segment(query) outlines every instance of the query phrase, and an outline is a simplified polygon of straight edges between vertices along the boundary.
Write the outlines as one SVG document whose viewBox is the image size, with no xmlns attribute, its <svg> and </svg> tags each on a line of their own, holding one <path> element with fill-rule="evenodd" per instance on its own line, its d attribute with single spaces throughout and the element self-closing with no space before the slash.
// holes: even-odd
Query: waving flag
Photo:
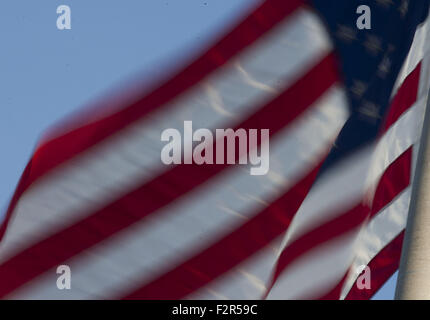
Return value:
<svg viewBox="0 0 430 320">
<path fill-rule="evenodd" d="M 397 268 L 410 197 L 411 178 L 429 86 L 428 1 L 398 1 L 266 0 L 196 59 L 170 78 L 147 92 L 119 101 L 119 107 L 103 114 L 90 113 L 49 135 L 37 147 L 22 176 L 0 228 L 0 297 L 31 299 L 211 299 L 370 298 Z M 192 121 L 194 128 L 270 129 L 270 171 L 265 175 L 250 175 L 248 168 L 238 164 L 178 164 L 168 167 L 159 159 L 164 143 L 159 139 L 163 131 L 170 128 L 182 130 L 185 121 Z M 372 29 L 358 30 L 356 9 L 363 1 L 372 8 Z M 58 290 L 56 269 L 63 264 L 69 266 L 72 273 L 71 290 Z M 355 284 L 358 266 L 368 265 L 372 273 L 371 288 L 360 290 Z"/>
</svg>

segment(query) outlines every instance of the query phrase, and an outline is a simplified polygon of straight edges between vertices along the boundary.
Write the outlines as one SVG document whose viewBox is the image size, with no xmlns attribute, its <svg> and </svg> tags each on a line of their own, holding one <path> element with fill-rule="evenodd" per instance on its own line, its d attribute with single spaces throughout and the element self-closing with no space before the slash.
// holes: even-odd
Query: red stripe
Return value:
<svg viewBox="0 0 430 320">
<path fill-rule="evenodd" d="M 395 162 L 391 164 L 382 177 L 378 186 L 372 206 L 372 217 L 381 211 L 381 210 L 404 190 L 409 186 L 410 182 L 412 158 L 412 147 L 411 147 L 403 153 Z M 351 294 L 352 299 L 358 299 L 357 297 L 361 297 L 360 299 L 370 299 L 373 295 L 376 292 L 398 267 L 398 261 L 392 260 L 393 264 L 389 266 L 384 265 L 390 258 L 398 256 L 400 260 L 401 244 L 396 243 L 400 240 L 393 240 L 392 248 L 388 248 L 391 244 L 388 245 L 378 253 L 368 266 L 371 267 L 372 275 L 372 280 L 375 284 L 372 282 L 370 290 L 360 290 L 354 286 L 351 289 L 346 298 L 348 298 Z M 378 278 L 374 280 L 373 279 L 375 269 L 381 267 L 381 270 L 377 270 L 375 274 Z M 387 253 L 383 250 L 387 250 L 392 257 L 386 257 Z M 395 248 L 399 249 L 398 253 L 394 252 Z M 403 233 L 399 235 L 403 238 Z M 380 254 L 381 258 L 377 258 Z M 376 259 L 376 263 L 372 261 Z M 391 269 L 391 274 L 388 273 Z"/>
<path fill-rule="evenodd" d="M 56 166 L 120 130 L 176 97 L 195 85 L 205 77 L 222 66 L 243 50 L 261 37 L 303 4 L 300 0 L 271 0 L 265 2 L 221 40 L 200 57 L 164 84 L 135 103 L 116 113 L 82 127 L 46 142 L 34 153 L 32 174 L 30 181 Z"/>
<path fill-rule="evenodd" d="M 280 275 L 288 269 L 288 266 L 298 258 L 314 248 L 359 227 L 366 219 L 375 215 L 385 206 L 391 202 L 394 198 L 409 186 L 412 155 L 412 146 L 400 156 L 387 168 L 378 184 L 374 199 L 375 209 L 372 206 L 372 211 L 361 203 L 357 204 L 352 208 L 321 225 L 306 233 L 284 248 L 278 260 L 271 284 L 268 289 L 268 293 L 276 282 Z"/>
<path fill-rule="evenodd" d="M 368 300 L 376 293 L 398 268 L 400 259 L 402 245 L 404 234 L 404 230 L 400 234 L 387 245 L 369 262 L 368 266 L 372 272 L 371 281 L 371 289 L 358 289 L 357 285 L 351 288 L 345 299 L 350 300 Z M 401 156 L 402 160 L 398 161 L 390 166 L 381 178 L 372 206 L 372 215 L 374 215 L 382 209 L 389 198 L 393 198 L 397 195 L 410 184 L 412 158 L 412 146 Z M 383 128 L 383 132 L 387 131 L 399 118 L 403 114 L 416 102 L 418 95 L 419 83 L 422 61 L 416 67 L 405 79 L 394 98 Z M 395 179 L 391 180 L 390 177 L 394 172 L 398 173 Z"/>
<path fill-rule="evenodd" d="M 421 67 L 421 61 L 412 72 L 407 76 L 402 84 L 398 90 L 392 102 L 386 118 L 384 123 L 382 132 L 384 132 L 399 119 L 399 117 L 407 111 L 417 100 Z"/>
<path fill-rule="evenodd" d="M 31 160 L 31 169 L 22 176 L 16 191 L 16 199 L 37 179 L 59 165 L 79 154 L 160 107 L 192 87 L 205 77 L 222 66 L 247 47 L 253 43 L 304 4 L 301 0 L 267 0 L 223 38 L 200 57 L 158 88 L 130 105 L 126 106 L 120 111 L 102 118 L 98 116 L 86 122 L 86 124 L 78 123 L 73 126 L 78 128 L 57 137 L 51 137 L 49 141 L 45 141 L 38 147 Z M 0 239 L 3 237 L 6 227 L 17 201 L 12 201 L 9 207 L 6 218 L 0 228 Z"/>
<path fill-rule="evenodd" d="M 380 210 L 409 185 L 410 178 L 412 147 L 406 151 L 388 167 L 379 181 L 375 194 L 370 217 L 376 215 Z M 332 230 L 333 234 L 329 232 L 341 217 L 338 217 L 324 225 L 320 226 L 306 234 L 294 242 L 289 246 L 283 250 L 278 260 L 272 282 L 266 294 L 268 294 L 280 275 L 288 266 L 293 260 L 302 255 L 316 246 L 350 230 L 352 226 L 343 230 L 342 226 L 338 231 Z M 381 134 L 387 131 L 399 118 L 403 114 L 416 102 L 418 90 L 419 78 L 421 67 L 420 62 L 415 69 L 408 75 L 400 87 L 393 100 Z M 327 227 L 329 229 L 327 233 L 323 229 Z M 350 211 L 346 211 L 345 215 L 349 215 Z M 355 221 L 361 223 L 365 218 L 364 216 L 362 221 Z M 345 223 L 350 223 L 346 220 Z"/>
<path fill-rule="evenodd" d="M 410 182 L 412 158 L 412 146 L 391 163 L 382 176 L 378 184 L 372 204 L 371 218 L 379 212 L 405 189 L 409 186 Z"/>
<path fill-rule="evenodd" d="M 31 246 L 4 263 L 0 267 L 0 298 L 33 278 L 66 260 L 74 256 L 139 221 L 150 214 L 179 198 L 226 169 L 228 165 L 194 165 L 177 166 L 156 178 L 115 202 L 84 219 Z M 304 112 L 315 101 L 337 81 L 334 58 L 331 54 L 326 57 L 292 86 L 241 124 L 237 128 L 270 128 L 270 135 L 274 135 Z M 285 108 L 293 103 L 295 108 Z M 27 267 L 32 264 L 32 268 Z"/>
<path fill-rule="evenodd" d="M 352 300 L 366 300 L 371 298 L 394 273 L 398 269 L 404 233 L 404 230 L 371 260 L 368 265 L 372 271 L 371 284 L 371 289 L 359 289 L 355 285 L 351 288 L 345 299 Z M 388 199 L 393 199 L 410 184 L 412 158 L 412 146 L 405 153 L 400 156 L 398 161 L 390 165 L 382 177 L 376 191 L 372 207 L 372 216 L 376 215 L 389 201 Z M 416 67 L 405 79 L 395 96 L 393 100 L 383 128 L 382 132 L 386 132 L 416 101 L 418 96 L 419 83 L 422 61 Z M 395 174 L 395 178 L 391 179 L 389 178 Z"/>
<path fill-rule="evenodd" d="M 204 286 L 256 253 L 270 243 L 278 236 L 284 232 L 289 225 L 294 215 L 301 204 L 314 180 L 320 166 L 319 164 L 304 178 L 275 202 L 237 229 L 211 246 L 203 250 L 197 255 L 154 280 L 126 295 L 121 299 L 181 299 Z"/>
<path fill-rule="evenodd" d="M 268 289 L 268 293 L 272 289 L 277 280 L 288 268 L 295 260 L 310 250 L 346 233 L 359 227 L 366 217 L 369 209 L 360 203 L 325 224 L 321 225 L 306 233 L 284 248 L 278 260 L 271 284 Z"/>
<path fill-rule="evenodd" d="M 388 244 L 372 259 L 368 265 L 371 271 L 371 289 L 358 289 L 358 287 L 354 285 L 347 295 L 345 299 L 350 300 L 366 300 L 371 298 L 383 285 L 392 275 L 398 269 L 399 265 L 404 235 L 404 231 L 403 231 Z"/>
<path fill-rule="evenodd" d="M 347 271 L 342 278 L 334 287 L 329 290 L 324 294 L 320 295 L 317 299 L 314 300 L 339 300 L 340 298 L 341 293 L 343 285 L 347 279 L 348 273 Z"/>
</svg>

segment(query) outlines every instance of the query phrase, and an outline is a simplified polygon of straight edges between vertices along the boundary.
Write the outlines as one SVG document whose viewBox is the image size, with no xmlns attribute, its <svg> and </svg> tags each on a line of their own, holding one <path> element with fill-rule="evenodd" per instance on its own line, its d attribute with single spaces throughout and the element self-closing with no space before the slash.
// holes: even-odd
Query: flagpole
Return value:
<svg viewBox="0 0 430 320">
<path fill-rule="evenodd" d="M 425 114 L 419 151 L 417 161 L 414 180 L 413 184 L 406 229 L 403 245 L 396 290 L 395 299 L 400 300 L 405 300 L 418 299 L 416 300 L 430 299 L 430 144 L 430 92 L 429 92 Z"/>
</svg>

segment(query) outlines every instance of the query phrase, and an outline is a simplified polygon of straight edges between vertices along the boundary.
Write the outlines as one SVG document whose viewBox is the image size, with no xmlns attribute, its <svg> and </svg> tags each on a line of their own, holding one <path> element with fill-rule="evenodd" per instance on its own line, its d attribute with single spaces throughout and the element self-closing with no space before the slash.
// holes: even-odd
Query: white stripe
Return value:
<svg viewBox="0 0 430 320">
<path fill-rule="evenodd" d="M 55 270 L 51 270 L 16 293 L 13 297 L 26 298 L 87 298 L 110 297 L 116 293 L 110 289 L 131 288 L 140 280 L 149 281 L 159 274 L 173 267 L 212 243 L 221 236 L 232 231 L 265 207 L 315 165 L 334 139 L 347 118 L 346 100 L 341 89 L 333 88 L 304 116 L 271 141 L 271 172 L 265 176 L 250 176 L 247 168 L 236 166 L 226 174 L 198 189 L 174 205 L 142 221 L 68 262 L 73 271 L 73 286 L 77 289 L 60 292 L 55 287 Z"/>
<path fill-rule="evenodd" d="M 37 182 L 22 196 L 16 209 L 15 215 L 1 247 L 0 260 L 10 255 L 14 251 L 53 232 L 66 223 L 71 223 L 82 218 L 87 214 L 108 203 L 114 201 L 159 173 L 170 168 L 161 164 L 160 155 L 163 144 L 160 140 L 161 132 L 168 128 L 183 128 L 183 121 L 192 119 L 194 128 L 218 128 L 233 127 L 259 106 L 272 99 L 291 84 L 330 50 L 329 41 L 318 20 L 311 12 L 299 10 L 288 19 L 229 64 L 218 71 L 194 89 L 174 101 L 175 106 L 167 111 L 158 112 L 119 133 L 56 169 Z"/>
<path fill-rule="evenodd" d="M 282 243 L 282 248 L 310 230 L 332 219 L 355 203 L 362 199 L 365 191 L 365 186 L 363 177 L 367 174 L 371 161 L 373 146 L 369 146 L 338 164 L 318 179 L 295 216 L 286 234 Z"/>
<path fill-rule="evenodd" d="M 275 284 L 268 295 L 268 299 L 308 299 L 317 298 L 328 290 L 341 279 L 351 263 L 353 252 L 353 248 L 356 237 L 356 231 L 353 231 L 312 249 L 292 263 L 285 272 L 280 275 Z"/>
<path fill-rule="evenodd" d="M 265 266 L 268 261 L 272 262 L 274 254 L 276 259 L 282 251 L 280 248 L 285 248 L 286 244 L 291 242 L 299 236 L 305 233 L 314 227 L 334 218 L 335 215 L 343 212 L 341 208 L 357 202 L 361 199 L 364 193 L 364 181 L 363 177 L 367 174 L 374 146 L 370 146 L 359 153 L 345 160 L 336 166 L 336 172 L 329 171 L 321 177 L 313 187 L 295 216 L 283 239 L 280 247 L 275 250 L 267 250 L 257 259 L 251 263 L 240 268 L 240 270 L 249 269 L 248 274 L 262 274 L 259 279 L 267 279 L 263 282 L 266 286 L 269 275 L 266 269 L 264 272 L 260 266 Z M 238 277 L 236 279 L 231 275 L 227 276 L 212 288 L 204 289 L 197 294 L 192 296 L 193 299 L 212 299 L 218 297 L 236 298 L 230 293 L 241 289 L 242 278 L 238 270 L 233 274 Z M 245 298 L 254 299 L 261 298 L 265 292 L 262 288 L 247 288 L 247 293 L 243 295 Z M 267 268 L 272 272 L 274 263 Z M 339 198 L 339 192 L 343 194 Z"/>
<path fill-rule="evenodd" d="M 291 226 L 283 243 L 282 249 L 289 243 L 300 235 L 306 233 L 311 227 L 333 218 L 335 214 L 344 212 L 338 208 L 343 208 L 363 199 L 363 189 L 359 188 L 355 189 L 346 187 L 351 183 L 359 185 L 361 181 L 365 180 L 366 173 L 364 172 L 361 179 L 359 176 L 351 180 L 347 180 L 348 175 L 340 175 L 340 181 L 343 183 L 333 184 L 327 182 L 336 181 L 335 177 L 331 177 L 329 173 L 325 181 L 320 185 L 326 188 L 316 188 L 313 195 L 314 199 L 309 194 L 309 201 L 313 205 L 305 206 L 306 200 L 298 213 L 307 215 L 299 220 L 299 215 L 296 215 L 295 220 L 301 222 Z M 418 140 L 423 116 L 425 99 L 422 99 L 407 111 L 384 135 L 378 142 L 376 146 L 369 175 L 366 184 L 365 190 L 372 189 L 368 193 L 374 195 L 374 191 L 380 178 L 390 164 Z M 334 209 L 332 211 L 328 210 L 320 209 L 321 205 L 317 204 L 327 201 L 327 206 Z M 347 272 L 349 265 L 345 265 L 348 266 L 338 274 L 339 278 L 332 278 L 338 280 Z M 348 279 L 349 283 L 354 281 L 354 274 L 350 274 Z M 354 192 L 348 196 L 348 190 L 356 191 L 354 200 Z M 354 166 L 351 166 L 351 173 L 354 173 Z M 337 208 L 332 206 L 332 202 L 336 203 Z M 368 166 L 363 161 L 364 169 Z M 326 217 L 327 213 L 333 213 L 328 217 Z M 343 261 L 336 261 L 339 263 L 343 265 Z M 290 236 L 294 231 L 294 237 Z M 310 273 L 308 277 L 314 277 Z M 380 236 L 385 237 L 382 233 Z M 314 218 L 317 222 L 313 222 Z"/>
<path fill-rule="evenodd" d="M 406 123 L 399 128 L 394 129 L 390 132 L 391 137 L 381 141 L 381 146 L 379 150 L 379 155 L 380 159 L 377 171 L 380 172 L 382 167 L 391 162 L 410 146 L 417 145 L 420 138 L 425 107 L 427 103 L 427 96 L 429 85 L 428 75 L 430 74 L 430 56 L 428 53 L 430 47 L 428 43 L 422 44 L 428 34 L 428 18 L 426 23 L 418 30 L 414 40 L 413 49 L 417 51 L 409 56 L 415 56 L 417 63 L 407 62 L 412 65 L 407 69 L 411 72 L 422 58 L 422 63 L 419 84 L 419 94 L 420 100 L 418 104 L 421 107 L 413 106 L 409 112 L 413 115 L 407 116 L 410 120 L 403 119 Z M 389 243 L 406 227 L 406 223 L 410 199 L 410 187 L 408 187 L 400 196 L 374 217 L 360 235 L 358 252 L 346 281 L 342 290 L 341 298 L 344 299 L 350 290 L 357 276 L 356 269 L 362 265 L 366 265 Z M 414 146 L 413 151 L 411 177 L 411 181 L 413 181 L 417 157 L 418 148 Z M 380 158 L 384 153 L 383 149 L 395 152 L 385 158 Z M 391 149 L 389 143 L 396 143 Z M 395 127 L 398 125 L 399 120 L 392 126 Z M 405 126 L 409 126 L 406 131 Z M 414 61 L 411 57 L 409 60 Z"/>
<path fill-rule="evenodd" d="M 418 140 L 420 135 L 426 102 L 425 95 L 397 120 L 376 144 L 376 148 L 372 146 L 351 158 L 337 166 L 333 172 L 328 172 L 312 190 L 295 217 L 292 224 L 287 233 L 281 248 L 285 248 L 287 244 L 316 226 L 343 212 L 342 208 L 359 201 L 363 198 L 365 190 L 373 196 L 376 187 L 382 175 L 388 167 L 394 161 Z M 398 228 L 391 231 L 378 229 L 381 238 L 398 234 Z M 347 279 L 350 288 L 356 277 L 356 273 L 351 273 Z M 347 267 L 338 274 L 339 278 L 333 277 L 337 281 L 347 271 Z M 353 268 L 365 264 L 362 258 Z M 343 294 L 350 290 L 345 287 Z M 374 225 L 372 220 L 369 229 Z M 350 169 L 349 171 L 342 170 L 343 168 Z M 370 154 L 373 159 L 369 162 Z M 363 180 L 367 180 L 363 187 Z M 392 208 L 398 208 L 398 204 Z M 363 256 L 363 252 L 357 254 Z M 308 277 L 314 277 L 310 273 Z M 367 175 L 367 179 L 362 178 Z"/>
<path fill-rule="evenodd" d="M 429 52 L 430 48 L 429 36 L 430 34 L 430 21 L 428 17 L 425 22 L 418 27 L 415 33 L 413 41 L 410 50 L 397 78 L 393 91 L 392 96 L 394 96 L 398 89 L 404 81 L 407 76 L 415 69 L 419 62 L 423 60 L 424 56 Z"/>
<path fill-rule="evenodd" d="M 421 68 L 419 83 L 418 94 L 418 98 L 425 97 L 424 103 L 427 107 L 429 93 L 430 83 L 430 55 L 428 50 L 422 61 Z M 418 155 L 419 147 L 415 147 L 413 150 L 412 166 L 411 177 L 412 181 L 415 174 L 415 169 Z M 421 133 L 422 128 L 421 126 L 420 131 Z M 424 113 L 423 116 L 424 118 Z"/>
<path fill-rule="evenodd" d="M 426 98 L 421 98 L 390 127 L 378 142 L 374 154 L 374 159 L 371 166 L 366 184 L 369 191 L 369 194 L 374 195 L 374 190 L 377 186 L 379 179 L 391 163 L 393 162 L 419 139 L 421 131 L 426 102 Z"/>
<path fill-rule="evenodd" d="M 337 259 L 330 262 L 330 258 L 322 254 L 315 253 L 316 249 L 312 249 L 306 256 L 309 261 L 301 263 L 295 262 L 296 272 L 292 266 L 277 282 L 269 297 L 277 299 L 318 297 L 318 287 L 321 286 L 321 292 L 335 285 L 342 277 L 351 265 L 351 257 L 355 255 L 354 261 L 351 267 L 351 272 L 348 277 L 343 289 L 341 298 L 343 299 L 354 283 L 360 266 L 365 265 L 382 249 L 390 242 L 404 229 L 406 222 L 410 198 L 410 188 L 407 188 L 401 195 L 375 217 L 360 233 L 357 243 L 353 245 L 353 239 L 357 237 L 357 231 L 349 232 L 347 237 L 351 242 L 341 245 L 342 241 L 336 240 L 332 241 L 340 246 L 340 248 L 331 248 L 331 246 L 327 246 L 326 255 L 334 255 L 330 251 L 339 250 Z M 313 264 L 313 266 L 306 266 L 307 262 Z M 304 270 L 308 270 L 307 277 Z M 315 271 L 315 266 L 320 269 Z M 311 286 L 313 282 L 316 286 Z"/>
<path fill-rule="evenodd" d="M 407 189 L 403 191 L 399 197 L 395 199 L 392 203 L 375 216 L 362 231 L 360 234 L 356 251 L 356 256 L 351 267 L 351 273 L 349 274 L 342 290 L 341 299 L 344 299 L 346 295 L 353 286 L 358 275 L 358 268 L 363 265 L 367 265 L 376 255 L 400 233 L 405 227 L 408 213 L 410 198 L 410 186 Z"/>
<path fill-rule="evenodd" d="M 425 104 L 425 99 L 421 99 L 402 116 L 384 135 L 375 146 L 370 146 L 353 155 L 322 176 L 314 186 L 300 208 L 285 236 L 282 248 L 315 227 L 334 218 L 339 214 L 343 213 L 352 203 L 356 203 L 362 200 L 366 194 L 373 194 L 380 178 L 391 163 L 410 147 L 413 143 L 417 141 L 420 134 Z"/>
<path fill-rule="evenodd" d="M 273 242 L 267 247 L 250 259 L 237 267 L 207 287 L 205 287 L 186 298 L 196 300 L 219 299 L 243 299 L 252 300 L 261 299 L 267 291 L 267 285 L 269 282 L 272 270 L 277 258 L 281 238 Z"/>
<path fill-rule="evenodd" d="M 423 77 L 428 77 L 427 66 L 423 66 L 421 73 L 420 86 L 418 94 L 418 102 L 392 126 L 378 143 L 371 168 L 364 188 L 374 190 L 382 174 L 390 164 L 417 140 L 421 132 L 422 122 L 428 89 L 428 79 Z M 332 282 L 327 281 L 328 275 L 323 271 L 323 277 L 327 288 L 337 283 L 348 269 L 349 256 L 343 260 L 335 259 L 332 265 L 321 268 L 327 257 L 323 256 L 316 258 L 315 254 L 309 253 L 309 265 L 295 262 L 298 266 L 296 272 L 290 271 L 278 280 L 268 297 L 282 298 L 295 297 L 309 297 L 317 291 L 318 279 L 322 279 L 316 270 L 304 270 L 317 266 L 321 269 L 330 269 L 329 273 L 333 275 Z M 374 254 L 382 248 L 382 243 L 390 241 L 399 233 L 406 218 L 409 200 L 409 192 L 405 192 L 394 204 L 369 223 L 367 230 L 367 247 L 358 252 L 360 257 L 371 255 L 373 248 Z M 330 189 L 330 177 L 320 183 L 327 189 L 314 188 L 314 197 L 306 200 L 312 204 L 307 207 L 305 202 L 299 212 L 303 218 L 298 214 L 287 235 L 284 244 L 293 236 L 305 233 L 310 227 L 318 224 L 314 219 L 322 220 L 321 216 L 325 211 L 319 208 L 321 202 L 334 203 L 344 200 L 344 194 L 348 194 L 348 183 L 345 179 L 342 187 Z M 408 74 L 413 71 L 430 47 L 427 40 L 429 24 L 428 19 L 426 23 L 417 30 L 411 50 L 398 78 L 393 93 L 397 90 Z M 361 199 L 362 188 L 356 188 L 356 199 Z M 353 283 L 356 275 L 349 276 L 349 288 Z M 365 263 L 362 259 L 353 266 L 356 268 Z M 300 280 L 310 285 L 307 290 L 303 289 L 303 285 Z M 355 183 L 363 179 L 358 178 L 350 181 Z M 337 268 L 338 274 L 331 272 Z M 336 195 L 330 197 L 330 191 Z M 352 200 L 345 199 L 345 203 Z M 373 237 L 369 236 L 373 231 Z M 302 273 L 303 278 L 299 279 Z M 328 256 L 332 252 L 327 252 Z M 308 279 L 312 279 L 311 283 Z"/>
<path fill-rule="evenodd" d="M 425 98 L 417 103 L 406 113 L 387 131 L 382 139 L 378 142 L 376 150 L 374 145 L 368 147 L 337 165 L 335 169 L 325 173 L 313 187 L 294 219 L 282 243 L 281 248 L 314 227 L 334 218 L 336 214 L 340 214 L 352 203 L 359 202 L 363 197 L 369 185 L 376 186 L 381 176 L 391 163 L 395 160 L 418 139 L 420 131 L 420 121 L 423 117 Z M 206 290 L 196 298 L 215 298 L 214 294 L 221 296 L 231 297 L 230 292 L 234 292 L 236 283 L 230 276 L 214 289 Z M 249 288 L 250 296 L 255 299 L 262 296 L 260 291 Z M 366 179 L 371 164 L 376 165 L 365 185 Z M 269 251 L 262 259 L 271 260 L 273 252 Z M 259 266 L 264 261 L 257 261 L 254 266 Z M 346 272 L 347 268 L 342 271 L 341 277 Z M 394 148 L 389 146 L 395 141 Z M 242 283 L 239 276 L 237 282 Z M 335 281 L 341 279 L 334 277 Z M 314 277 L 310 273 L 308 277 Z"/>
</svg>

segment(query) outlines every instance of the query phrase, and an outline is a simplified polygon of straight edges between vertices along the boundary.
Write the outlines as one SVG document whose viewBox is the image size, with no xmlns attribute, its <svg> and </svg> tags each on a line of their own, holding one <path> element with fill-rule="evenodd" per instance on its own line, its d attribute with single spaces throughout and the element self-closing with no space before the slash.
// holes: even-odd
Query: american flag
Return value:
<svg viewBox="0 0 430 320">
<path fill-rule="evenodd" d="M 229 31 L 193 61 L 162 83 L 155 84 L 152 89 L 115 102 L 118 106 L 103 113 L 89 112 L 52 132 L 39 143 L 20 180 L 0 228 L 0 297 L 26 299 L 369 299 L 398 268 L 403 236 L 409 205 L 411 184 L 429 86 L 429 1 L 390 0 L 358 1 L 312 0 L 266 0 L 261 2 Z M 161 161 L 161 132 L 167 128 L 181 129 L 185 120 L 192 120 L 195 128 L 223 128 L 270 129 L 270 170 L 267 175 L 253 176 L 244 165 L 181 164 L 166 167 Z M 372 29 L 358 30 L 356 7 L 365 4 L 371 8 Z M 68 265 L 72 273 L 71 290 L 58 290 L 56 269 L 61 265 Z M 355 285 L 360 265 L 371 269 L 371 288 L 361 289 Z"/>
</svg>

